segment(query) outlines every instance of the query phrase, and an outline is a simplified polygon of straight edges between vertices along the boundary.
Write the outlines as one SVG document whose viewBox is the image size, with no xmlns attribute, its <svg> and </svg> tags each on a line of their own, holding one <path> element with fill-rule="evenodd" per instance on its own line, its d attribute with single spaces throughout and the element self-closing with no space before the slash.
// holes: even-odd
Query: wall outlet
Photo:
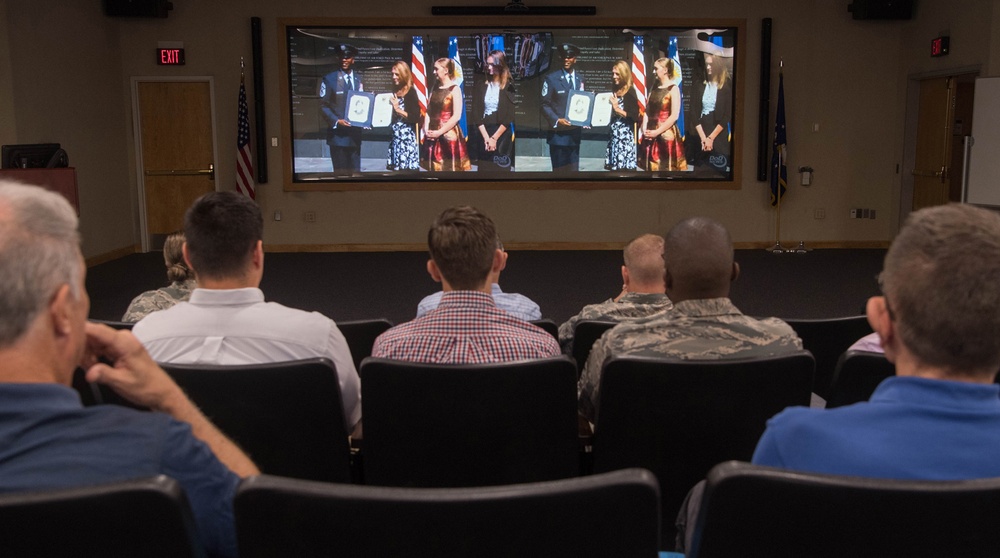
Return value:
<svg viewBox="0 0 1000 558">
<path fill-rule="evenodd" d="M 308 223 L 312 223 L 316 222 L 316 211 L 306 211 L 302 213 L 302 217 L 303 221 Z"/>
<path fill-rule="evenodd" d="M 849 217 L 853 219 L 858 218 L 858 209 L 850 209 L 849 216 Z"/>
<path fill-rule="evenodd" d="M 280 210 L 275 210 L 274 213 L 274 220 L 277 221 L 281 221 L 282 217 L 282 214 Z"/>
<path fill-rule="evenodd" d="M 815 208 L 814 211 L 814 219 L 825 219 L 826 215 L 825 208 Z"/>
</svg>

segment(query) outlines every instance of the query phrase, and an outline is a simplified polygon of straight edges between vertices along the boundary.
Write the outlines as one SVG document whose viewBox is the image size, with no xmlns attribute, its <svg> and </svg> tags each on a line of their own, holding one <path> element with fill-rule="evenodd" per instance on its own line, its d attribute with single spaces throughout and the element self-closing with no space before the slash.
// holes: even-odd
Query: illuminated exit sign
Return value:
<svg viewBox="0 0 1000 558">
<path fill-rule="evenodd" d="M 183 48 L 157 48 L 157 65 L 185 65 L 185 56 Z"/>
</svg>

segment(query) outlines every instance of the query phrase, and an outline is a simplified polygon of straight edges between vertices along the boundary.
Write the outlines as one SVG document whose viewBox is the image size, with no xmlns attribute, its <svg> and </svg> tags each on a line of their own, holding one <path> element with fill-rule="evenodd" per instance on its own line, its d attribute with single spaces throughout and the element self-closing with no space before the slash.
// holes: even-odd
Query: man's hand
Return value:
<svg viewBox="0 0 1000 558">
<path fill-rule="evenodd" d="M 178 396 L 184 397 L 180 389 L 173 381 L 152 359 L 139 340 L 129 331 L 113 329 L 105 325 L 87 322 L 85 331 L 87 336 L 87 349 L 81 366 L 85 367 L 87 381 L 108 385 L 117 393 L 134 403 L 157 410 L 167 410 Z"/>
</svg>

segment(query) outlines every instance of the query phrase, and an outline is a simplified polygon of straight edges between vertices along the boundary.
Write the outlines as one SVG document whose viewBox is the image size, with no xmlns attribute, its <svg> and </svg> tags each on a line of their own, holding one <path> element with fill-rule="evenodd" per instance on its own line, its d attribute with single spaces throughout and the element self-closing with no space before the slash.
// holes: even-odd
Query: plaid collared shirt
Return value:
<svg viewBox="0 0 1000 558">
<path fill-rule="evenodd" d="M 443 294 L 439 307 L 412 321 L 394 327 L 377 338 L 374 344 L 372 356 L 407 361 L 446 364 L 470 364 L 500 362 L 557 356 L 561 353 L 555 338 L 538 327 L 517 318 L 498 308 L 491 295 L 475 291 L 451 291 Z"/>
</svg>

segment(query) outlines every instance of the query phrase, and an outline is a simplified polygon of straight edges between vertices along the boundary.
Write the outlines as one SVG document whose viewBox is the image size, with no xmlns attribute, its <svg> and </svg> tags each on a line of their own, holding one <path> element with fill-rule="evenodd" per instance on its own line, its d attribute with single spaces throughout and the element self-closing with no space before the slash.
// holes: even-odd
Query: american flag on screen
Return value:
<svg viewBox="0 0 1000 558">
<path fill-rule="evenodd" d="M 633 83 L 638 99 L 640 113 L 644 113 L 646 108 L 646 102 L 647 94 L 645 76 L 646 76 L 644 56 L 643 52 L 644 48 L 644 38 L 640 35 L 634 36 L 632 58 L 632 65 Z"/>
<path fill-rule="evenodd" d="M 237 154 L 236 163 L 236 181 L 237 191 L 255 200 L 255 190 L 252 158 L 250 146 L 250 129 L 244 77 L 241 71 L 241 79 L 239 93 Z"/>
<path fill-rule="evenodd" d="M 413 86 L 416 91 L 420 107 L 421 112 L 425 113 L 427 109 L 427 91 L 426 70 L 423 53 L 423 39 L 419 36 L 413 36 L 412 49 L 411 71 L 413 79 Z"/>
</svg>

